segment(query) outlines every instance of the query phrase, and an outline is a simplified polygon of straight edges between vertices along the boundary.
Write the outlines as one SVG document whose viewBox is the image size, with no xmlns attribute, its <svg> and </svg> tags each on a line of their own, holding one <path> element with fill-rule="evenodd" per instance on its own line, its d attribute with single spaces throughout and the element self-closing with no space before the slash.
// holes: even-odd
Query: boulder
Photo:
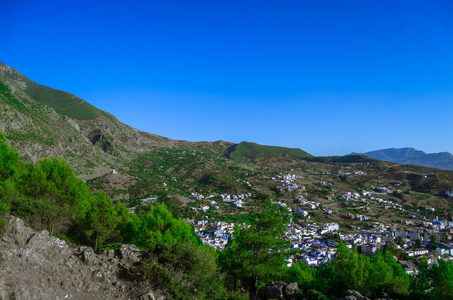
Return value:
<svg viewBox="0 0 453 300">
<path fill-rule="evenodd" d="M 347 290 L 345 293 L 345 297 L 341 298 L 338 298 L 338 300 L 370 300 L 369 298 L 362 295 L 357 291 L 353 290 Z"/>
<path fill-rule="evenodd" d="M 146 252 L 144 251 L 139 250 L 135 245 L 125 244 L 120 246 L 120 247 L 117 251 L 117 256 L 124 262 L 122 263 L 134 264 L 141 261 L 146 255 Z"/>
<path fill-rule="evenodd" d="M 284 300 L 289 300 L 295 298 L 299 291 L 297 283 L 285 284 L 287 283 L 272 283 L 260 289 L 258 292 L 257 298 L 261 300 L 275 299 Z"/>
<path fill-rule="evenodd" d="M 23 220 L 15 217 L 11 217 L 6 224 L 4 229 L 4 233 L 2 237 L 2 240 L 9 243 L 14 243 L 20 247 L 24 247 L 27 243 L 29 238 L 35 232 L 30 228 L 25 226 Z"/>
<path fill-rule="evenodd" d="M 79 249 L 82 255 L 82 260 L 85 264 L 90 265 L 95 265 L 96 263 L 96 255 L 94 251 L 91 247 L 84 246 Z"/>
<path fill-rule="evenodd" d="M 153 291 L 149 291 L 149 292 L 140 296 L 139 300 L 165 300 L 165 297 L 161 296 L 158 297 L 154 295 Z"/>
<path fill-rule="evenodd" d="M 57 264 L 63 264 L 72 256 L 73 252 L 66 242 L 55 237 L 50 236 L 49 232 L 46 230 L 40 232 L 34 233 L 29 239 L 25 248 L 34 251 L 35 256 L 40 255 L 48 261 Z"/>
<path fill-rule="evenodd" d="M 100 270 L 94 270 L 91 276 L 91 280 L 94 282 L 101 282 L 101 283 L 105 281 L 105 273 Z"/>
<path fill-rule="evenodd" d="M 291 283 L 287 285 L 286 285 L 284 289 L 284 294 L 287 300 L 288 299 L 292 299 L 296 298 L 296 297 L 299 292 L 298 284 L 296 283 Z"/>
<path fill-rule="evenodd" d="M 145 294 L 140 296 L 139 300 L 156 300 L 156 298 L 153 292 L 151 291 Z"/>
</svg>

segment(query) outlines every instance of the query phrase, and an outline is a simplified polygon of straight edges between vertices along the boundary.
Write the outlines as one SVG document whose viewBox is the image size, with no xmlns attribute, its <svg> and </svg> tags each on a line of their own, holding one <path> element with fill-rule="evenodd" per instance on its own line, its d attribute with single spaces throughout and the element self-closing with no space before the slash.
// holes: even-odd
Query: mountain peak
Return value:
<svg viewBox="0 0 453 300">
<path fill-rule="evenodd" d="M 12 85 L 10 84 L 16 85 L 20 82 L 24 82 L 27 78 L 18 71 L 2 62 L 0 62 L 0 82 L 10 85 Z"/>
<path fill-rule="evenodd" d="M 370 151 L 362 154 L 368 157 L 380 160 L 404 164 L 411 164 L 448 170 L 453 170 L 453 155 L 447 152 L 433 153 L 426 153 L 420 150 L 410 147 L 405 147 L 403 148 L 389 148 L 380 150 Z"/>
<path fill-rule="evenodd" d="M 4 63 L 0 63 L 0 82 L 8 86 L 13 90 L 19 90 L 30 96 L 36 102 L 47 105 L 55 110 L 59 114 L 68 116 L 74 119 L 81 120 L 87 120 L 94 119 L 107 113 L 100 110 L 83 100 L 67 92 L 58 90 L 45 86 L 39 84 L 29 79 L 13 68 L 8 66 Z"/>
</svg>

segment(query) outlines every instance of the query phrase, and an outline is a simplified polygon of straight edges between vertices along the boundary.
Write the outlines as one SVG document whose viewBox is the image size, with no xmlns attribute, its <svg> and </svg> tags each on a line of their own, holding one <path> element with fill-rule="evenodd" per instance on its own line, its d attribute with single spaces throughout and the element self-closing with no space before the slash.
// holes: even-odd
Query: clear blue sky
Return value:
<svg viewBox="0 0 453 300">
<path fill-rule="evenodd" d="M 209 140 L 250 141 L 262 144 L 301 148 L 315 155 L 339 155 L 385 148 L 411 146 L 427 152 L 453 151 L 453 1 L 362 0 L 358 1 L 287 0 L 269 1 L 95 1 L 40 1 L 0 0 L 0 59 L 36 82 L 73 93 L 101 109 L 110 112 L 121 121 L 138 129 L 172 138 L 193 141 Z"/>
</svg>

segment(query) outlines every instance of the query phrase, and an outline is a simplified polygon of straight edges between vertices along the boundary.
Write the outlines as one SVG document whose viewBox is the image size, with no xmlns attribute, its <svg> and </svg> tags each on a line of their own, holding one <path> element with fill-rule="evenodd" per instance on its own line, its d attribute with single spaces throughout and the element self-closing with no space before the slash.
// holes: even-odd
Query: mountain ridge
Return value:
<svg viewBox="0 0 453 300">
<path fill-rule="evenodd" d="M 8 139 L 18 149 L 22 156 L 31 161 L 37 161 L 40 157 L 57 156 L 66 158 L 76 172 L 86 178 L 95 177 L 110 171 L 111 168 L 118 168 L 125 164 L 119 163 L 119 157 L 126 161 L 131 159 L 131 153 L 145 151 L 153 146 L 162 145 L 169 146 L 175 142 L 171 139 L 148 133 L 143 132 L 120 122 L 112 115 L 96 108 L 87 102 L 69 93 L 42 86 L 24 76 L 16 70 L 2 63 L 0 67 L 0 128 Z M 79 106 L 79 110 L 74 113 L 74 106 Z"/>
<path fill-rule="evenodd" d="M 397 163 L 406 164 L 411 164 L 420 166 L 436 168 L 446 170 L 453 170 L 453 156 L 450 152 L 429 153 L 410 147 L 405 147 L 403 148 L 389 148 L 378 150 L 371 151 L 363 153 L 352 153 L 349 155 L 361 154 L 371 158 L 386 161 Z"/>
<path fill-rule="evenodd" d="M 41 85 L 24 76 L 20 72 L 0 62 L 0 130 L 4 131 L 6 138 L 18 149 L 22 156 L 28 160 L 35 162 L 41 157 L 57 156 L 64 157 L 81 178 L 90 179 L 111 173 L 113 169 L 119 169 L 128 170 L 130 162 L 135 160 L 140 155 L 151 151 L 156 148 L 193 148 L 212 152 L 222 156 L 235 144 L 227 141 L 203 142 L 192 142 L 181 140 L 175 140 L 155 134 L 144 132 L 121 122 L 114 116 L 97 108 L 86 101 L 72 94 Z M 254 144 L 254 151 L 249 151 L 245 154 L 230 151 L 236 159 L 253 160 L 271 159 L 275 161 L 300 158 L 311 155 L 300 149 L 296 150 L 288 148 Z M 251 145 L 246 142 L 236 148 L 243 150 Z"/>
</svg>

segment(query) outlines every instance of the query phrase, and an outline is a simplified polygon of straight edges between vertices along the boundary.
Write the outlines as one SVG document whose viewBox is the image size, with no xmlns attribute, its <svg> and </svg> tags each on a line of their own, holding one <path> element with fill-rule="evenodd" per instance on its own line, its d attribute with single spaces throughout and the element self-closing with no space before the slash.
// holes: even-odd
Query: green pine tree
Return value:
<svg viewBox="0 0 453 300">
<path fill-rule="evenodd" d="M 92 198 L 90 208 L 83 221 L 83 222 L 87 228 L 86 232 L 88 236 L 92 238 L 94 251 L 97 251 L 99 243 L 103 242 L 107 234 L 112 233 L 115 228 L 120 221 L 114 208 L 111 199 L 102 191 L 98 191 Z"/>
<path fill-rule="evenodd" d="M 254 298 L 258 288 L 265 281 L 275 279 L 281 279 L 287 270 L 285 259 L 289 258 L 293 254 L 290 250 L 290 243 L 285 239 L 285 235 L 289 218 L 286 217 L 286 211 L 273 204 L 268 199 L 260 208 L 260 212 L 255 219 L 251 222 L 250 226 L 245 226 L 235 229 L 234 238 L 230 239 L 229 243 L 226 248 L 226 253 L 234 262 L 230 265 L 224 265 L 228 259 L 223 259 L 223 267 L 230 272 L 231 276 L 240 278 L 242 286 L 248 288 L 249 292 L 250 298 Z"/>
</svg>

